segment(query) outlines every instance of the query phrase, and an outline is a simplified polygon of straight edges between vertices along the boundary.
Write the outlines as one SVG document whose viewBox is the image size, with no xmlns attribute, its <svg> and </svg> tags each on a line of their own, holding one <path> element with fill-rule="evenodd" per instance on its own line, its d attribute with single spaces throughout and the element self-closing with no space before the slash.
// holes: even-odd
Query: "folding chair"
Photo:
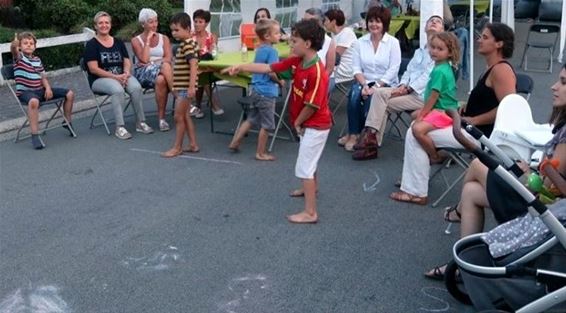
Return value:
<svg viewBox="0 0 566 313">
<path fill-rule="evenodd" d="M 525 97 L 527 101 L 530 99 L 530 96 L 534 88 L 534 82 L 532 78 L 528 75 L 526 74 L 525 74 L 520 73 L 516 74 L 516 92 L 519 93 L 525 94 Z"/>
<path fill-rule="evenodd" d="M 554 51 L 560 34 L 560 27 L 556 25 L 542 24 L 536 23 L 530 26 L 525 47 L 523 54 L 521 65 L 525 71 L 528 71 L 528 50 L 531 48 L 544 49 L 549 52 L 549 67 L 545 70 L 538 69 L 536 70 L 531 69 L 531 71 L 539 71 L 552 73 Z"/>
<path fill-rule="evenodd" d="M 52 115 L 48 119 L 42 132 L 43 134 L 48 130 L 60 127 L 67 126 L 70 132 L 73 137 L 77 137 L 77 136 L 72 126 L 66 118 L 63 113 L 63 104 L 66 98 L 57 98 L 46 101 L 40 102 L 40 107 L 50 105 L 54 105 L 56 108 Z M 14 65 L 4 65 L 1 69 L 1 73 L 4 80 L 6 81 L 11 93 L 18 104 L 21 110 L 25 117 L 25 121 L 19 128 L 16 135 L 14 142 L 17 142 L 26 138 L 31 137 L 31 134 L 21 137 L 20 136 L 21 131 L 27 126 L 29 125 L 29 117 L 26 109 L 27 103 L 22 103 L 18 98 L 14 89 L 14 88 L 10 82 L 14 80 Z M 57 115 L 57 113 L 61 113 L 61 117 L 63 118 L 64 122 L 63 124 L 55 125 L 50 127 L 49 125 L 54 119 Z"/>
<path fill-rule="evenodd" d="M 92 93 L 93 99 L 96 106 L 96 110 L 91 119 L 90 125 L 90 129 L 98 127 L 102 125 L 104 126 L 106 131 L 109 136 L 111 135 L 108 124 L 114 121 L 107 121 L 103 114 L 102 107 L 111 103 L 110 101 L 111 95 L 100 93 L 95 92 L 90 89 Z M 79 63 L 84 76 L 88 85 L 88 79 L 87 66 L 82 57 Z M 128 108 L 131 102 L 131 100 L 127 94 L 125 96 L 129 98 L 123 111 L 125 112 Z M 98 115 L 102 123 L 95 124 L 95 120 Z"/>
<path fill-rule="evenodd" d="M 255 32 L 255 24 L 251 23 L 244 23 L 240 25 L 240 37 L 242 46 L 244 46 L 248 49 L 252 49 L 252 51 L 255 47 L 255 41 L 257 36 Z"/>
<path fill-rule="evenodd" d="M 353 80 L 349 81 L 343 82 L 335 84 L 335 91 L 339 93 L 337 97 L 333 97 L 334 91 L 331 95 L 329 100 L 335 103 L 334 107 L 332 110 L 333 119 L 335 117 L 340 108 L 346 105 L 348 100 L 348 94 L 352 85 Z M 339 137 L 342 137 L 345 130 L 347 126 L 347 114 L 346 116 L 346 120 L 343 125 L 340 132 Z"/>
<path fill-rule="evenodd" d="M 412 110 L 396 111 L 388 111 L 386 112 L 387 116 L 387 121 L 389 125 L 389 129 L 387 132 L 388 136 L 401 140 L 404 138 L 400 127 L 404 126 L 407 130 L 410 126 L 410 122 L 407 122 L 402 115 L 406 115 L 410 116 L 413 111 Z M 409 58 L 402 58 L 399 70 L 399 80 L 406 70 L 409 63 L 411 59 Z M 402 126 L 399 126 L 398 123 L 402 123 Z M 393 134 L 393 131 L 395 131 L 396 135 Z"/>
</svg>

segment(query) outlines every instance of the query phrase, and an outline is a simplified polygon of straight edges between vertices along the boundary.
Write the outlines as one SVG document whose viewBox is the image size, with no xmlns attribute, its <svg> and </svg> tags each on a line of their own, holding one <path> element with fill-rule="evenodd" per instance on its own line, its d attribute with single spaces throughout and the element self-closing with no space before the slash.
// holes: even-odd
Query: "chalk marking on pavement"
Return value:
<svg viewBox="0 0 566 313">
<path fill-rule="evenodd" d="M 421 292 L 426 296 L 444 304 L 444 307 L 439 309 L 430 309 L 422 307 L 418 309 L 423 311 L 430 312 L 446 312 L 450 310 L 450 304 L 446 301 L 436 296 L 434 296 L 427 291 L 432 290 L 430 291 L 435 290 L 440 291 L 447 292 L 447 290 L 442 288 L 434 287 L 422 287 Z"/>
<path fill-rule="evenodd" d="M 0 313 L 66 313 L 71 311 L 66 302 L 61 297 L 59 294 L 59 289 L 54 286 L 40 286 L 33 288 L 18 289 L 0 302 Z"/>
<path fill-rule="evenodd" d="M 365 183 L 363 183 L 363 191 L 366 192 L 372 192 L 377 190 L 376 187 L 381 181 L 380 177 L 377 172 L 373 171 L 373 173 L 375 177 L 375 182 L 371 185 L 369 186 Z"/>
<path fill-rule="evenodd" d="M 176 246 L 169 245 L 164 251 L 158 251 L 149 256 L 143 257 L 128 257 L 120 263 L 127 267 L 134 268 L 139 271 L 147 272 L 151 272 L 167 270 L 172 269 L 178 265 L 176 264 L 184 263 L 184 259 Z"/>
<path fill-rule="evenodd" d="M 243 165 L 243 163 L 235 161 L 217 159 L 209 158 L 199 157 L 184 155 L 180 155 L 175 158 L 179 158 L 192 159 L 206 161 L 212 162 L 223 163 L 228 164 Z M 130 150 L 132 151 L 149 153 L 156 154 L 161 154 L 161 152 L 157 151 L 148 150 L 144 149 L 132 148 Z"/>
<path fill-rule="evenodd" d="M 247 276 L 239 277 L 232 279 L 228 285 L 231 295 L 229 301 L 218 305 L 219 312 L 230 313 L 236 313 L 242 310 L 245 312 L 250 312 L 250 306 L 262 305 L 261 303 L 257 303 L 258 298 L 261 299 L 266 298 L 266 293 L 270 293 L 268 282 L 267 284 L 268 278 L 262 274 L 253 274 Z"/>
</svg>

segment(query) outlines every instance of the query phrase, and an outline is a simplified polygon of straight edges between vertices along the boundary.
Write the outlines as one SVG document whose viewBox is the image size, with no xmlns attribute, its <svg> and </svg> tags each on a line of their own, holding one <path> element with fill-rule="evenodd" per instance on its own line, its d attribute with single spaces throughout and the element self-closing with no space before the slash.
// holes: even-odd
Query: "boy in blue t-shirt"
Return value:
<svg viewBox="0 0 566 313">
<path fill-rule="evenodd" d="M 276 99 L 279 93 L 278 84 L 282 86 L 284 82 L 278 79 L 274 73 L 268 74 L 253 74 L 251 83 L 252 89 L 252 93 L 250 96 L 250 106 L 247 112 L 247 118 L 236 132 L 229 146 L 232 151 L 238 151 L 241 142 L 246 134 L 253 126 L 260 127 L 256 152 L 255 156 L 256 160 L 265 161 L 272 161 L 276 158 L 267 152 L 266 149 L 268 138 L 268 131 L 275 128 L 274 116 Z M 254 63 L 272 64 L 279 60 L 277 51 L 271 46 L 280 40 L 281 34 L 279 23 L 275 20 L 267 19 L 258 21 L 255 30 L 260 42 L 255 54 Z"/>
</svg>

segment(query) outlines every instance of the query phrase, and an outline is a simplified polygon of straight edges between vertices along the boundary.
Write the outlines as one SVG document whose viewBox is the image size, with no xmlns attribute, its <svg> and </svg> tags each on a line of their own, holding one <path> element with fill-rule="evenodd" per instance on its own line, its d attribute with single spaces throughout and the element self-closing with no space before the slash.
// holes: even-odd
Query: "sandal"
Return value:
<svg viewBox="0 0 566 313">
<path fill-rule="evenodd" d="M 426 205 L 427 203 L 427 197 L 421 197 L 413 195 L 407 193 L 402 191 L 397 191 L 399 192 L 394 192 L 390 194 L 390 198 L 396 201 L 403 202 L 411 203 L 421 205 Z"/>
<path fill-rule="evenodd" d="M 457 209 L 458 205 L 454 205 L 456 206 L 450 206 L 445 208 L 444 211 L 444 219 L 446 222 L 453 223 L 461 223 L 461 215 L 459 211 Z M 451 214 L 454 213 L 455 213 L 457 218 L 453 218 L 455 217 Z"/>
<path fill-rule="evenodd" d="M 444 265 L 437 266 L 432 269 L 429 271 L 424 273 L 424 275 L 425 277 L 430 279 L 439 281 L 443 281 L 445 276 L 445 271 L 446 264 Z"/>
<path fill-rule="evenodd" d="M 188 147 L 183 148 L 182 152 L 187 153 L 196 153 L 200 152 L 200 148 L 196 147 L 192 147 L 188 146 Z"/>
<path fill-rule="evenodd" d="M 401 187 L 401 179 L 400 179 L 398 180 L 394 183 L 395 188 L 396 187 L 399 188 Z"/>
</svg>

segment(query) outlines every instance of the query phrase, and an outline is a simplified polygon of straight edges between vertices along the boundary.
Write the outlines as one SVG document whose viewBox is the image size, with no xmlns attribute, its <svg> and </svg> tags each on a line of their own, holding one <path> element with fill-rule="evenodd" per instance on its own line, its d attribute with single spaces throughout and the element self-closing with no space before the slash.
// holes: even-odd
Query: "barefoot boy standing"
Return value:
<svg viewBox="0 0 566 313">
<path fill-rule="evenodd" d="M 291 223 L 316 223 L 318 219 L 316 204 L 317 181 L 316 176 L 317 165 L 325 145 L 332 123 L 332 117 L 328 105 L 328 77 L 324 67 L 317 55 L 317 51 L 321 49 L 324 41 L 324 29 L 314 20 L 302 20 L 293 27 L 290 43 L 292 56 L 280 62 L 272 64 L 240 64 L 223 70 L 231 75 L 235 75 L 241 71 L 257 73 L 265 73 L 291 71 L 293 80 L 291 101 L 289 111 L 290 121 L 300 138 L 300 143 L 295 170 L 295 175 L 303 181 L 303 187 L 292 192 L 291 196 L 304 196 L 305 200 L 304 211 L 287 217 Z"/>
</svg>

